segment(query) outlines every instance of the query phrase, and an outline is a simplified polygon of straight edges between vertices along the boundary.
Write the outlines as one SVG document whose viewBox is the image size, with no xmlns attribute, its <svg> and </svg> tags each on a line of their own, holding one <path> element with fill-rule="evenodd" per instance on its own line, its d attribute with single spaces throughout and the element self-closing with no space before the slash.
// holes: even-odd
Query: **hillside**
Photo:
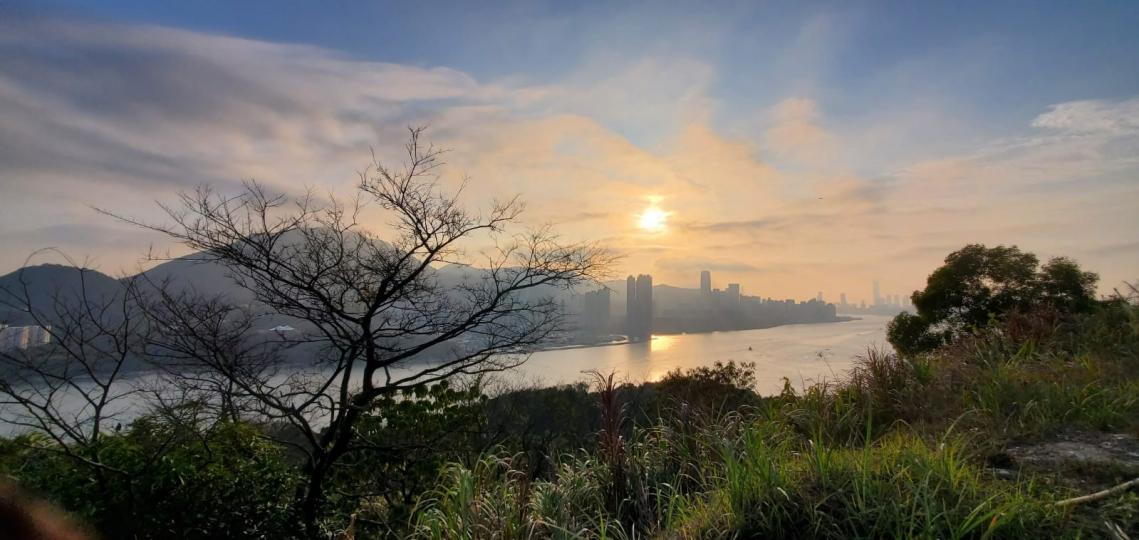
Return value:
<svg viewBox="0 0 1139 540">
<path fill-rule="evenodd" d="M 95 270 L 55 264 L 44 264 L 23 268 L 0 277 L 0 322 L 15 326 L 35 323 L 27 313 L 29 304 L 32 309 L 49 317 L 53 317 L 54 307 L 59 300 L 69 306 L 75 306 L 84 297 L 100 302 L 113 300 L 123 293 L 123 287 L 120 281 Z"/>
</svg>

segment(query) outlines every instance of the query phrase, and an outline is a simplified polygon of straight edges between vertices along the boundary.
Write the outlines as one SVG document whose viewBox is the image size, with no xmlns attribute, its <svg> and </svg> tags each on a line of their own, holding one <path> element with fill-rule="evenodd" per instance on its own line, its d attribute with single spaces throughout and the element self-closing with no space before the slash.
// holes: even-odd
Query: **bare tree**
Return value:
<svg viewBox="0 0 1139 540">
<path fill-rule="evenodd" d="M 523 207 L 517 197 L 495 203 L 484 215 L 466 210 L 457 194 L 446 195 L 437 183 L 441 152 L 421 142 L 422 129 L 411 129 L 404 166 L 393 170 L 378 162 L 361 174 L 357 197 L 349 203 L 319 201 L 310 193 L 297 199 L 269 193 L 262 185 L 249 181 L 240 195 L 226 197 L 205 187 L 183 195 L 176 206 L 163 206 L 173 223 L 155 225 L 119 218 L 162 233 L 198 252 L 193 259 L 225 265 L 235 282 L 256 299 L 247 311 L 210 299 L 168 292 L 161 294 L 163 308 L 151 310 L 167 321 L 151 352 L 196 363 L 214 389 L 232 393 L 228 403 L 265 418 L 288 423 L 303 442 L 297 446 L 306 454 L 307 483 L 298 493 L 296 510 L 309 536 L 317 537 L 326 477 L 342 456 L 352 448 L 355 424 L 381 396 L 454 377 L 497 371 L 515 367 L 562 326 L 564 313 L 550 293 L 604 274 L 614 257 L 593 244 L 563 244 L 546 228 L 519 234 L 510 233 Z M 359 226 L 361 204 L 370 199 L 392 218 L 387 242 Z M 255 334 L 255 319 L 266 316 L 288 318 L 296 332 Z M 467 279 L 444 284 L 437 269 L 441 263 L 474 263 Z M 479 260 L 468 260 L 458 244 L 473 237 L 495 242 L 493 249 L 479 251 Z M 302 364 L 282 369 L 282 356 L 305 358 Z"/>
<path fill-rule="evenodd" d="M 33 442 L 39 449 L 61 454 L 92 470 L 100 484 L 105 485 L 109 474 L 127 477 L 132 474 L 107 463 L 100 456 L 101 442 L 110 430 L 118 429 L 118 415 L 142 406 L 141 389 L 124 379 L 132 364 L 138 362 L 146 341 L 147 321 L 132 303 L 133 280 L 111 281 L 111 290 L 92 283 L 109 279 L 73 263 L 73 267 L 58 267 L 54 276 L 64 282 L 45 289 L 43 283 L 32 284 L 27 277 L 28 268 L 21 269 L 15 276 L 15 283 L 0 288 L 0 311 L 4 311 L 4 322 L 27 326 L 46 339 L 0 350 L 0 420 L 10 426 L 42 434 L 41 442 Z"/>
</svg>

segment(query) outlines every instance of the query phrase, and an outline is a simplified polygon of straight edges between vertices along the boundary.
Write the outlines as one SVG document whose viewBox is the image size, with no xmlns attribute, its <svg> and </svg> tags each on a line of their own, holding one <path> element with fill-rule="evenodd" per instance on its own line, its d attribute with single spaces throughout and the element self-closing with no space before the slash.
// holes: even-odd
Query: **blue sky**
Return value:
<svg viewBox="0 0 1139 540">
<path fill-rule="evenodd" d="M 102 226 L 117 240 L 98 249 L 103 265 L 121 268 L 145 240 L 85 212 L 87 205 L 129 197 L 161 200 L 164 190 L 258 176 L 288 189 L 302 183 L 345 188 L 369 149 L 395 147 L 403 124 L 429 123 L 436 138 L 452 150 L 454 168 L 487 182 L 487 191 L 517 191 L 532 202 L 533 217 L 562 223 L 569 235 L 603 239 L 628 253 L 629 271 L 651 271 L 667 282 L 682 282 L 701 265 L 726 269 L 724 277 L 758 289 L 809 297 L 819 288 L 854 293 L 875 277 L 903 292 L 915 288 L 950 247 L 972 241 L 1018 243 L 1043 255 L 1072 254 L 1103 275 L 1107 286 L 1139 276 L 1139 178 L 1132 154 L 1139 146 L 1139 3 L 1135 2 L 693 2 L 403 3 L 52 1 L 0 6 L 16 30 L 0 40 L 0 60 L 10 93 L 0 104 L 0 117 L 17 126 L 0 133 L 0 151 L 16 157 L 0 174 L 10 196 L 0 206 L 0 236 L 26 250 L 47 240 L 68 248 L 91 246 L 68 235 Z M 669 213 L 671 227 L 665 231 L 637 231 L 635 214 L 649 205 Z M 72 197 L 49 196 L 43 189 L 53 183 L 75 187 Z M 60 142 L 34 160 L 37 140 Z M 85 183 L 59 162 L 82 163 Z M 16 267 L 23 258 L 7 254 L 2 269 Z M 60 118 L 45 118 L 35 110 L 59 110 Z M 582 190 L 604 195 L 578 201 Z"/>
</svg>

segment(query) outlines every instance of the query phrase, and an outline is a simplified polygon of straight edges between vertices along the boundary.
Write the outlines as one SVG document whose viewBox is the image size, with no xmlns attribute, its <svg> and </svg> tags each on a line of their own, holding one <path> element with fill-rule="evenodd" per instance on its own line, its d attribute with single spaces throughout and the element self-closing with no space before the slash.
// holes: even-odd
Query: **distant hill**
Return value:
<svg viewBox="0 0 1139 540">
<path fill-rule="evenodd" d="M 0 278 L 0 295 L 9 296 L 2 291 L 6 288 L 14 294 L 22 295 L 22 278 L 33 300 L 33 305 L 39 310 L 50 308 L 54 295 L 60 290 L 67 298 L 76 299 L 80 294 L 80 275 L 86 278 L 87 291 L 91 298 L 104 298 L 122 293 L 124 287 L 121 281 L 93 270 L 53 264 L 47 264 L 24 268 Z M 175 289 L 184 288 L 209 296 L 223 296 L 236 303 L 245 304 L 254 302 L 254 295 L 236 282 L 228 269 L 223 264 L 211 261 L 200 252 L 166 261 L 135 276 L 143 278 L 143 283 L 166 284 Z M 488 277 L 485 269 L 462 264 L 449 264 L 441 267 L 428 269 L 427 275 L 437 280 L 443 291 L 457 291 L 464 285 L 474 285 Z M 572 302 L 570 292 L 548 287 L 540 287 L 521 296 L 527 299 L 550 296 L 565 302 Z M 29 324 L 27 316 L 0 305 L 0 323 L 15 324 Z M 299 234 L 281 239 L 282 249 L 287 249 L 291 243 L 300 241 Z M 267 325 L 283 324 L 296 325 L 294 320 L 271 318 L 266 320 Z M 12 303 L 5 300 L 0 296 L 0 303 Z"/>
<path fill-rule="evenodd" d="M 148 283 L 161 284 L 167 281 L 173 288 L 186 288 L 208 296 L 224 296 L 237 303 L 247 303 L 253 301 L 253 294 L 236 283 L 225 266 L 217 262 L 205 261 L 199 252 L 162 263 L 140 274 Z"/>
<path fill-rule="evenodd" d="M 42 313 L 50 313 L 57 299 L 61 300 L 69 305 L 77 305 L 79 299 L 85 297 L 96 300 L 108 300 L 118 297 L 125 289 L 120 281 L 95 270 L 55 264 L 43 264 L 23 268 L 0 277 L 0 323 L 12 325 L 22 325 L 33 324 L 32 318 L 25 313 L 24 300 L 29 299 L 33 308 Z"/>
</svg>

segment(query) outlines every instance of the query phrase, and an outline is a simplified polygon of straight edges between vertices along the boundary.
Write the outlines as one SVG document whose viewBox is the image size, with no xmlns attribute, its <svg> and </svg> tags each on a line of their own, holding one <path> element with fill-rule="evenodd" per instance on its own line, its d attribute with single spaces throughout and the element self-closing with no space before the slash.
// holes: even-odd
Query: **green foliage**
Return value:
<svg viewBox="0 0 1139 540">
<path fill-rule="evenodd" d="M 900 433 L 859 449 L 832 447 L 795 437 L 766 425 L 750 425 L 739 429 L 724 425 L 709 428 L 707 442 L 714 443 L 715 454 L 685 456 L 686 444 L 670 439 L 676 432 L 638 431 L 637 443 L 656 446 L 655 453 L 644 461 L 656 464 L 643 472 L 661 473 L 660 465 L 698 458 L 699 481 L 691 484 L 662 482 L 630 483 L 630 502 L 647 501 L 633 526 L 621 526 L 630 516 L 615 515 L 603 499 L 609 466 L 582 455 L 563 460 L 555 478 L 531 481 L 505 457 L 487 457 L 470 468 L 455 465 L 443 476 L 440 487 L 424 500 L 415 522 L 414 535 L 421 538 L 593 538 L 637 536 L 695 538 L 855 538 L 859 537 L 954 538 L 1057 536 L 1065 525 L 1065 515 L 1049 506 L 1050 496 L 1034 488 L 1001 483 L 986 476 L 967 456 L 967 445 L 958 438 L 930 444 L 912 435 Z"/>
<path fill-rule="evenodd" d="M 978 466 L 969 464 L 964 443 L 954 438 L 933 445 L 901 432 L 860 449 L 835 448 L 809 441 L 802 445 L 761 437 L 748 430 L 743 439 L 725 449 L 727 468 L 719 486 L 693 509 L 691 521 L 681 526 L 688 537 L 848 538 L 883 537 L 902 538 L 946 538 L 1050 536 L 1058 530 L 1062 516 L 1046 507 L 1046 501 L 1019 489 L 987 480 Z"/>
<path fill-rule="evenodd" d="M 455 464 L 423 503 L 413 528 L 419 537 L 472 538 L 499 531 L 502 538 L 594 538 L 613 537 L 710 538 L 951 538 L 1098 537 L 1106 518 L 1134 533 L 1133 494 L 1100 504 L 1060 510 L 1051 503 L 1074 494 L 1062 476 L 1088 471 L 1023 470 L 1013 480 L 1001 479 L 987 470 L 989 458 L 1010 443 L 1046 439 L 1059 430 L 1139 431 L 1139 308 L 1125 300 L 1094 305 L 1089 312 L 1058 319 L 1050 312 L 1019 314 L 961 337 L 932 355 L 909 359 L 877 350 L 866 351 L 845 381 L 819 384 L 798 395 L 788 387 L 781 395 L 712 415 L 664 415 L 632 429 L 622 446 L 623 503 L 612 505 L 613 465 L 605 446 L 551 457 L 557 463 L 549 474 L 535 476 L 513 456 L 495 453 L 470 467 Z M 680 388 L 698 388 L 717 377 L 700 370 L 675 373 Z M 649 386 L 658 398 L 665 394 L 663 382 Z"/>
<path fill-rule="evenodd" d="M 739 409 L 746 406 L 756 406 L 760 402 L 754 391 L 756 383 L 755 362 L 743 362 L 737 365 L 733 360 L 725 364 L 718 361 L 713 366 L 702 366 L 683 371 L 678 368 L 667 373 L 655 386 L 656 391 L 666 400 L 657 403 L 653 409 L 659 415 L 663 416 L 675 411 L 682 406 L 698 414 L 711 414 Z"/>
<path fill-rule="evenodd" d="M 135 421 L 128 429 L 105 437 L 94 447 L 77 450 L 103 467 L 90 467 L 53 449 L 54 443 L 32 434 L 6 441 L 2 448 L 4 473 L 23 487 L 63 507 L 89 523 L 105 538 L 279 538 L 289 536 L 289 505 L 297 478 L 294 469 L 285 463 L 278 448 L 264 441 L 255 427 L 244 424 L 224 423 L 206 427 L 185 425 L 159 417 L 145 417 Z"/>
<path fill-rule="evenodd" d="M 367 534 L 385 533 L 406 522 L 419 497 L 432 487 L 448 460 L 475 459 L 481 448 L 481 436 L 485 433 L 483 405 L 486 400 L 477 382 L 462 388 L 455 388 L 445 381 L 433 385 L 417 387 L 379 398 L 371 410 L 356 424 L 357 436 L 351 451 L 342 459 L 330 480 L 336 491 L 330 506 L 339 510 L 340 516 L 328 516 L 332 522 L 346 522 L 348 513 L 358 512 L 369 523 L 385 524 L 378 527 L 359 526 Z"/>
<path fill-rule="evenodd" d="M 1054 258 L 1038 269 L 1038 259 L 1034 254 L 1023 252 L 1016 247 L 999 246 L 991 248 L 978 244 L 972 244 L 948 255 L 944 264 L 929 276 L 924 290 L 915 292 L 911 297 L 918 314 L 900 313 L 888 327 L 888 339 L 897 351 L 908 356 L 933 350 L 937 346 L 1017 312 L 1028 312 L 1049 309 L 1065 315 L 1089 311 L 1096 304 L 1095 295 L 1096 274 L 1082 271 L 1072 259 Z"/>
<path fill-rule="evenodd" d="M 931 323 L 923 317 L 907 312 L 897 314 L 888 324 L 887 329 L 888 340 L 898 353 L 907 356 L 914 356 L 922 352 L 933 350 L 944 342 L 944 338 L 938 332 L 934 332 L 931 328 Z"/>
<path fill-rule="evenodd" d="M 490 442 L 495 442 L 516 452 L 526 454 L 528 462 L 539 468 L 544 466 L 544 456 L 571 452 L 590 444 L 600 426 L 600 412 L 593 397 L 585 383 L 544 388 L 528 388 L 515 390 L 490 398 L 484 408 Z"/>
</svg>

